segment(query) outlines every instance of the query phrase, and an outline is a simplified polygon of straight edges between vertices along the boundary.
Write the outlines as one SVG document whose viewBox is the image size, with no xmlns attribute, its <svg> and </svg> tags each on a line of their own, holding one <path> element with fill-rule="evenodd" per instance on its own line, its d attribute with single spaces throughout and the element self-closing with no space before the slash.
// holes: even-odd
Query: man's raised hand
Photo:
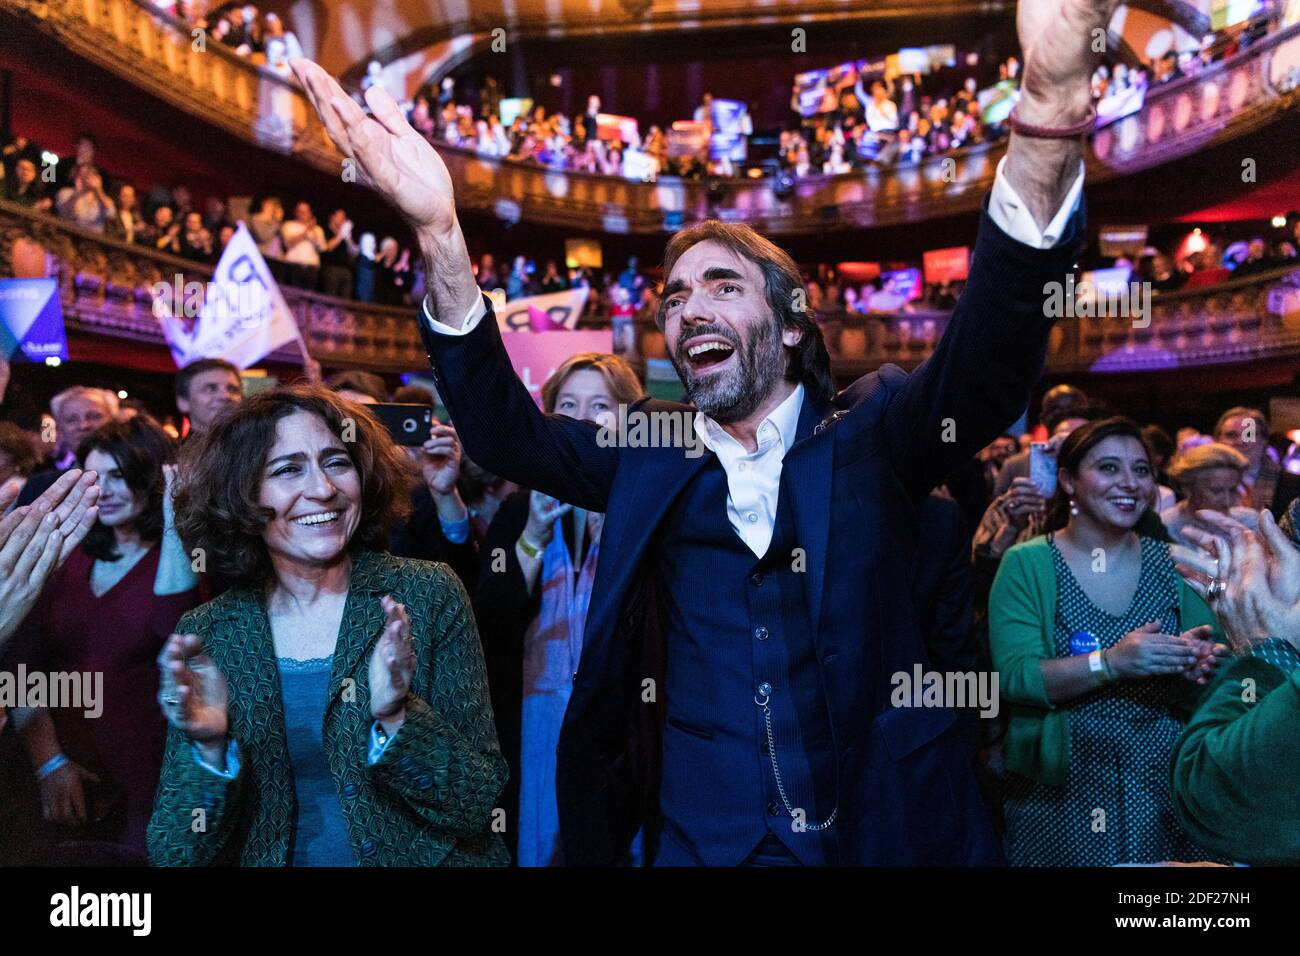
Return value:
<svg viewBox="0 0 1300 956">
<path fill-rule="evenodd" d="M 1017 31 L 1025 62 L 1014 118 L 1029 125 L 1059 129 L 1073 127 L 1087 117 L 1091 102 L 1091 75 L 1098 58 L 1096 39 L 1100 30 L 1103 37 L 1118 0 L 1020 0 L 1017 12 Z M 1078 174 L 1083 138 L 1044 139 L 1012 134 L 1004 173 L 1041 229 L 1046 227 L 1062 204 Z"/>
<path fill-rule="evenodd" d="M 412 229 L 448 233 L 456 227 L 452 182 L 445 165 L 427 140 L 409 125 L 394 99 L 379 86 L 371 86 L 364 95 L 373 115 L 368 115 L 321 66 L 307 59 L 295 59 L 289 64 L 336 145 L 348 157 L 354 160 L 361 175 L 401 213 Z"/>
<path fill-rule="evenodd" d="M 425 264 L 427 303 L 435 319 L 459 330 L 481 298 L 456 215 L 452 182 L 446 166 L 431 145 L 407 122 L 393 98 L 378 86 L 370 86 L 365 95 L 373 116 L 368 116 L 320 66 L 306 59 L 295 59 L 290 65 L 330 135 L 341 151 L 355 162 L 362 177 L 395 207 L 413 231 Z"/>
</svg>

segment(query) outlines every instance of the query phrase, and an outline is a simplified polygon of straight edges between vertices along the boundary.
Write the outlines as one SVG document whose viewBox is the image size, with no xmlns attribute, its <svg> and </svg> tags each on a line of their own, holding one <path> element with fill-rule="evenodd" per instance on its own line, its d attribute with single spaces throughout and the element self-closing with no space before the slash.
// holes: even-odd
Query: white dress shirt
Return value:
<svg viewBox="0 0 1300 956">
<path fill-rule="evenodd" d="M 695 433 L 703 445 L 716 454 L 726 474 L 728 489 L 727 513 L 731 525 L 757 557 L 762 557 L 768 549 L 773 534 L 784 455 L 794 443 L 804 395 L 804 386 L 800 383 L 791 394 L 761 422 L 756 432 L 757 449 L 752 453 L 707 415 L 697 412 L 694 418 Z"/>
<path fill-rule="evenodd" d="M 773 534 L 784 455 L 793 444 L 805 391 L 801 385 L 761 423 L 757 431 L 758 449 L 752 454 L 708 416 L 697 412 L 694 421 L 695 432 L 704 445 L 718 456 L 728 479 L 728 519 L 748 547 L 759 557 L 766 553 Z M 1059 211 L 1044 230 L 1040 230 L 1025 205 L 1003 174 L 1004 159 L 998 165 L 988 211 L 995 224 L 1015 240 L 1042 250 L 1056 245 L 1079 203 L 1083 181 L 1083 163 Z M 487 312 L 480 295 L 460 330 L 434 320 L 425 300 L 423 312 L 432 329 L 441 334 L 462 335 L 472 331 Z"/>
</svg>

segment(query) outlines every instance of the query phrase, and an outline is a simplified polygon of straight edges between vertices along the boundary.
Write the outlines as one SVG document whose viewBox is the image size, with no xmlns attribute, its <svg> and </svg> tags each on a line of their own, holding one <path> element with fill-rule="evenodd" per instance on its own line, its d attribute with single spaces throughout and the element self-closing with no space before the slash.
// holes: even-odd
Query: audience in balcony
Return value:
<svg viewBox="0 0 1300 956">
<path fill-rule="evenodd" d="M 408 295 L 411 285 L 411 269 L 408 250 L 403 250 L 396 239 L 390 236 L 382 239 L 379 244 L 378 252 L 375 262 L 375 301 L 383 305 L 398 306 L 409 304 Z"/>
<path fill-rule="evenodd" d="M 1206 249 L 1189 255 L 1184 262 L 1184 267 L 1189 274 L 1186 285 L 1189 289 L 1215 285 L 1228 280 L 1231 276 L 1231 270 L 1222 265 L 1222 249 L 1215 243 L 1211 242 Z"/>
<path fill-rule="evenodd" d="M 204 16 L 198 11 L 198 4 L 176 0 L 172 2 L 157 2 L 160 7 L 172 7 L 174 15 L 206 31 L 212 39 L 216 40 L 236 53 L 287 77 L 291 75 L 287 66 L 289 60 L 303 55 L 302 47 L 295 34 L 287 29 L 279 16 L 272 12 L 262 13 L 257 6 L 238 2 L 217 4 Z"/>
<path fill-rule="evenodd" d="M 148 223 L 136 233 L 136 241 L 158 251 L 180 256 L 180 245 L 181 223 L 176 221 L 172 207 L 168 205 L 159 205 L 153 211 Z"/>
<path fill-rule="evenodd" d="M 54 201 L 46 195 L 44 183 L 39 179 L 35 161 L 27 156 L 20 156 L 14 161 L 12 174 L 5 172 L 4 165 L 0 165 L 0 178 L 3 178 L 3 195 L 6 200 L 21 205 L 47 212 L 51 210 Z"/>
<path fill-rule="evenodd" d="M 780 169 L 795 176 L 842 173 L 865 166 L 915 163 L 926 157 L 1000 139 L 1008 133 L 1004 120 L 985 122 L 977 77 L 967 76 L 958 90 L 925 87 L 930 78 L 919 75 L 872 81 L 868 93 L 862 79 L 842 92 L 835 110 L 802 121 L 800 128 L 781 130 L 776 158 Z M 409 106 L 409 120 L 426 137 L 477 151 L 481 155 L 538 164 L 552 168 L 649 180 L 664 174 L 690 179 L 745 174 L 726 158 L 711 158 L 708 154 L 669 156 L 667 138 L 658 126 L 649 126 L 645 136 L 635 132 L 623 141 L 599 137 L 597 119 L 602 107 L 599 96 L 589 96 L 584 114 L 572 119 L 558 113 L 548 115 L 541 104 L 504 126 L 496 110 L 500 98 L 480 99 L 479 108 L 455 101 L 454 84 L 446 77 L 439 93 L 429 87 L 420 91 Z M 1209 64 L 1239 52 L 1277 23 L 1271 10 L 1253 21 L 1221 31 L 1198 52 L 1171 53 L 1146 69 L 1119 63 L 1102 65 L 1092 79 L 1094 96 L 1101 106 L 1138 88 L 1192 74 Z M 999 64 L 999 79 L 1013 95 L 1020 64 L 1014 55 Z M 710 94 L 695 112 L 696 121 L 712 118 Z"/>
<path fill-rule="evenodd" d="M 105 224 L 105 236 L 127 243 L 135 243 L 145 224 L 142 217 L 142 211 L 134 187 L 128 183 L 121 183 L 117 189 L 114 215 Z"/>
<path fill-rule="evenodd" d="M 1285 266 L 1296 258 L 1296 247 L 1286 240 L 1274 243 L 1271 247 L 1262 236 L 1256 236 L 1249 241 L 1245 257 L 1236 264 L 1232 271 L 1233 278 L 1239 278 Z"/>
<path fill-rule="evenodd" d="M 507 300 L 512 300 L 536 294 L 538 290 L 532 278 L 528 268 L 528 260 L 523 256 L 516 256 L 506 283 Z"/>
<path fill-rule="evenodd" d="M 284 250 L 281 238 L 281 228 L 284 221 L 284 209 L 280 199 L 274 196 L 263 196 L 257 212 L 250 216 L 247 225 L 260 252 L 269 265 L 282 259 Z"/>
<path fill-rule="evenodd" d="M 323 230 L 317 222 L 309 202 L 298 202 L 294 208 L 294 219 L 283 222 L 280 232 L 285 268 L 285 280 L 289 285 L 306 289 L 315 289 L 318 283 L 321 262 L 320 253 L 326 249 L 326 239 Z"/>
<path fill-rule="evenodd" d="M 359 246 L 353 238 L 354 226 L 346 211 L 340 208 L 332 213 L 328 222 L 330 235 L 320 253 L 321 269 L 321 290 L 324 294 L 340 298 L 349 298 L 353 295 L 354 277 L 354 262 L 358 256 Z"/>
<path fill-rule="evenodd" d="M 185 214 L 179 239 L 180 256 L 185 259 L 202 263 L 210 263 L 215 261 L 216 251 L 212 234 L 204 224 L 201 212 L 191 211 Z"/>
<path fill-rule="evenodd" d="M 60 190 L 56 195 L 55 206 L 59 216 L 82 228 L 97 232 L 104 232 L 106 224 L 116 213 L 116 206 L 104 189 L 102 176 L 95 167 L 88 165 L 78 165 L 73 174 L 73 184 Z"/>
<path fill-rule="evenodd" d="M 1163 253 L 1153 250 L 1151 254 L 1142 256 L 1138 261 L 1137 272 L 1138 281 L 1150 282 L 1153 292 L 1172 291 L 1182 287 L 1187 281 L 1189 273 L 1175 268 L 1171 258 Z"/>
<path fill-rule="evenodd" d="M 563 291 L 569 288 L 569 282 L 564 276 L 560 274 L 556 260 L 551 259 L 546 262 L 544 273 L 540 282 L 540 292 L 545 294 Z"/>
<path fill-rule="evenodd" d="M 355 260 L 355 285 L 354 298 L 358 301 L 368 303 L 376 301 L 377 284 L 376 239 L 372 233 L 365 233 L 360 237 L 357 256 Z"/>
</svg>

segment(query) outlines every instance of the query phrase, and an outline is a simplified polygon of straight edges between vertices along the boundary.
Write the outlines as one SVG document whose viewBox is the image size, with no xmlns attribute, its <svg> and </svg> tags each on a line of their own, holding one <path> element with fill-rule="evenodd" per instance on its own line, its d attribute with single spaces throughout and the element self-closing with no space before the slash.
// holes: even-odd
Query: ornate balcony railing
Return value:
<svg viewBox="0 0 1300 956">
<path fill-rule="evenodd" d="M 1061 319 L 1057 324 L 1050 339 L 1047 361 L 1049 369 L 1057 373 L 1127 373 L 1178 369 L 1294 358 L 1300 369 L 1300 262 L 1215 285 L 1153 295 L 1149 317 L 1118 316 Z"/>
<path fill-rule="evenodd" d="M 1118 315 L 1105 318 L 1061 318 L 1053 330 L 1047 364 L 1053 374 L 1149 371 L 1295 357 L 1300 364 L 1300 268 L 1299 264 L 1205 288 L 1154 295 L 1148 319 Z M 157 284 L 207 280 L 212 269 L 140 246 L 125 244 L 16 205 L 0 202 L 0 276 L 57 276 L 65 318 L 70 330 L 163 345 L 162 330 L 153 312 L 153 291 Z M 285 286 L 282 290 L 314 358 L 328 366 L 360 366 L 391 372 L 423 368 L 427 361 L 418 333 L 414 310 L 343 300 Z M 888 362 L 911 368 L 930 355 L 950 319 L 950 312 L 922 312 L 885 316 L 846 314 L 820 317 L 836 375 L 855 377 Z M 637 323 L 637 352 L 644 358 L 666 358 L 663 336 L 647 318 Z M 296 364 L 297 353 L 287 348 L 272 358 Z"/>
<path fill-rule="evenodd" d="M 157 285 L 208 281 L 212 268 L 137 245 L 123 243 L 27 209 L 0 201 L 0 276 L 52 276 L 58 278 L 65 321 L 69 330 L 164 345 L 161 326 L 153 311 L 153 292 Z M 326 366 L 362 366 L 383 371 L 414 370 L 428 364 L 412 310 L 344 300 L 286 286 L 281 288 L 312 356 Z M 274 354 L 271 359 L 297 364 L 301 359 L 295 348 L 285 348 Z"/>
<path fill-rule="evenodd" d="M 991 184 L 1006 143 L 993 143 L 928 158 L 919 164 L 798 179 L 790 195 L 778 196 L 770 179 L 727 179 L 714 185 L 668 177 L 653 183 L 552 170 L 530 164 L 483 158 L 471 151 L 441 145 L 462 208 L 491 212 L 506 219 L 619 233 L 661 233 L 709 216 L 746 221 L 770 235 L 894 225 L 974 211 Z M 337 174 L 342 162 L 302 93 L 282 76 L 242 59 L 214 41 L 199 50 L 189 26 L 139 0 L 0 0 L 0 5 L 16 10 L 84 57 L 148 89 L 158 97 L 257 144 L 299 157 L 322 169 Z M 1170 162 L 1256 130 L 1300 103 L 1300 27 L 1299 23 L 1198 74 L 1151 89 L 1142 110 L 1095 133 L 1087 157 L 1090 182 L 1100 182 Z"/>
</svg>

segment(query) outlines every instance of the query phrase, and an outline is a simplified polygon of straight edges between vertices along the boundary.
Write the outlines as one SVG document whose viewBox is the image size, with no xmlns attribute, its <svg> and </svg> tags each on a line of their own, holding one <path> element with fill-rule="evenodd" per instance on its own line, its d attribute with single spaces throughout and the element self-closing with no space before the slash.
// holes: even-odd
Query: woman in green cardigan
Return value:
<svg viewBox="0 0 1300 956">
<path fill-rule="evenodd" d="M 1208 858 L 1176 822 L 1169 792 L 1169 758 L 1182 727 L 1180 715 L 1227 650 L 1212 640 L 1214 615 L 1177 574 L 1166 543 L 1139 535 L 1134 528 L 1154 496 L 1154 475 L 1138 424 L 1119 416 L 1090 423 L 1073 432 L 1059 450 L 1057 488 L 1046 518 L 1047 534 L 1011 548 L 1004 557 L 990 599 L 990 643 L 1003 697 L 1012 707 L 1005 747 L 1007 854 L 1012 865 L 1108 865 Z"/>
<path fill-rule="evenodd" d="M 465 591 L 446 566 L 378 553 L 407 496 L 399 453 L 370 412 L 319 387 L 295 387 L 261 392 L 222 418 L 183 454 L 176 503 L 178 529 L 192 554 L 237 586 L 184 616 L 161 653 L 159 701 L 170 726 L 160 785 L 147 835 L 151 860 L 158 865 L 428 866 L 509 864 L 493 809 L 507 777 L 490 710 L 482 654 Z"/>
<path fill-rule="evenodd" d="M 1266 509 L 1259 514 L 1257 532 L 1228 517 L 1203 511 L 1197 517 L 1214 529 L 1214 536 L 1192 527 L 1186 534 L 1202 551 L 1182 554 L 1178 569 L 1201 595 L 1220 594 L 1214 606 L 1239 657 L 1227 669 L 1190 720 L 1174 754 L 1173 785 L 1177 813 L 1189 831 L 1209 847 L 1237 861 L 1260 865 L 1300 865 L 1300 524 L 1300 502 L 1296 500 L 1278 524 Z"/>
</svg>

